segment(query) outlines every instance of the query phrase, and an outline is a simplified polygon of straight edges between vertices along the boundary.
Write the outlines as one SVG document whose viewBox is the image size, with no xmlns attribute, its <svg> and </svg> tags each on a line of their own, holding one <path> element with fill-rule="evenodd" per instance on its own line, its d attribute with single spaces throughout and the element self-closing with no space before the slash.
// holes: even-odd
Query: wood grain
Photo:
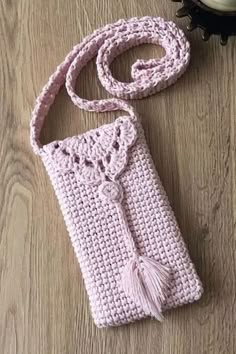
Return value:
<svg viewBox="0 0 236 354">
<path fill-rule="evenodd" d="M 149 320 L 114 329 L 98 330 L 93 324 L 80 270 L 75 258 L 54 193 L 41 163 L 33 154 L 29 142 L 29 125 L 31 108 L 41 87 L 72 46 L 97 27 L 121 18 L 148 15 L 159 15 L 172 20 L 177 6 L 165 0 L 101 0 L 97 1 L 89 0 L 40 0 L 0 0 L 0 88 L 0 211 L 0 353 L 5 354 L 177 354 L 234 354 L 236 350 L 236 270 L 236 176 L 235 153 L 236 75 L 235 71 L 236 53 L 236 41 L 232 38 L 227 48 L 220 47 L 217 39 L 211 39 L 208 44 L 202 42 L 198 32 L 188 34 L 192 47 L 192 60 L 189 70 L 177 84 L 155 96 L 133 103 L 143 118 L 143 123 L 154 160 L 180 225 L 185 240 L 205 287 L 205 294 L 200 302 L 168 312 L 164 324 Z M 95 114 L 83 112 L 73 107 L 62 89 L 44 127 L 43 141 L 49 141 L 84 131 L 114 119 L 115 114 Z M 143 46 L 124 54 L 113 63 L 112 69 L 115 76 L 127 81 L 131 64 L 138 56 L 146 58 L 164 54 L 161 50 L 152 46 Z M 103 97 L 107 95 L 96 80 L 94 62 L 83 71 L 77 88 L 85 97 Z M 185 21 L 177 21 L 183 28 Z"/>
</svg>

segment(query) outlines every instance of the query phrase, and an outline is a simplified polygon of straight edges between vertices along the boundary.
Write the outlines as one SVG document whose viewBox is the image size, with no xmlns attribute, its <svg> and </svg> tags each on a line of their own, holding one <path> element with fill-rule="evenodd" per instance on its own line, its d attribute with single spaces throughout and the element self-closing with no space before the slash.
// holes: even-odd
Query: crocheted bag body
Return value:
<svg viewBox="0 0 236 354">
<path fill-rule="evenodd" d="M 93 317 L 96 325 L 100 327 L 124 324 L 149 316 L 162 320 L 162 312 L 167 309 L 191 302 L 198 299 L 202 292 L 202 286 L 190 258 L 166 195 L 155 168 L 146 143 L 142 127 L 131 106 L 119 99 L 112 99 L 97 101 L 87 101 L 80 98 L 74 93 L 75 80 L 79 72 L 89 59 L 98 51 L 97 65 L 101 82 L 107 89 L 118 97 L 131 98 L 131 96 L 140 98 L 148 94 L 158 91 L 172 83 L 183 73 L 188 63 L 189 55 L 189 46 L 182 32 L 173 24 L 158 18 L 142 18 L 119 22 L 99 30 L 89 37 L 71 52 L 50 79 L 36 103 L 31 126 L 31 138 L 34 149 L 41 157 L 49 175 L 57 196 L 76 255 L 79 261 L 90 302 Z M 81 135 L 40 146 L 39 136 L 43 121 L 60 87 L 65 81 L 69 95 L 77 106 L 86 109 L 99 111 L 121 109 L 127 111 L 129 115 L 121 116 L 112 123 L 105 125 Z M 139 72 L 136 76 L 136 85 L 127 90 L 128 83 L 114 90 L 116 84 L 107 69 L 115 55 L 129 46 L 140 44 L 141 37 L 143 42 L 151 42 L 149 34 L 154 32 L 167 52 L 163 60 L 156 61 L 152 60 L 147 63 L 138 63 Z M 116 43 L 124 43 L 124 31 L 129 32 L 129 39 L 126 46 L 121 47 Z M 179 50 L 170 55 L 171 50 L 177 42 Z M 165 67 L 170 68 L 170 62 L 175 71 L 166 70 L 169 74 L 165 76 Z M 169 38 L 168 46 L 160 41 L 167 36 Z M 104 57 L 110 45 L 109 57 Z M 146 75 L 149 69 L 152 80 Z M 143 69 L 146 76 L 139 75 Z M 155 74 L 162 79 L 155 79 Z"/>
</svg>

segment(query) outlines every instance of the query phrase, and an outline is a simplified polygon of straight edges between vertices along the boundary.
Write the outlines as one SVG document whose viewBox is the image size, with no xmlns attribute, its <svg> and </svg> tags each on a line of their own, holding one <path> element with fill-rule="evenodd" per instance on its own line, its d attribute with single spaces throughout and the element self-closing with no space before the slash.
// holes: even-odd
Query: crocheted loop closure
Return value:
<svg viewBox="0 0 236 354">
<path fill-rule="evenodd" d="M 101 199 L 109 202 L 114 204 L 115 203 L 121 203 L 123 198 L 123 192 L 122 188 L 119 183 L 115 182 L 108 181 L 104 181 L 99 187 L 98 189 L 99 195 Z"/>
<path fill-rule="evenodd" d="M 40 153 L 42 148 L 40 141 L 40 133 L 46 116 L 61 86 L 66 83 L 67 91 L 75 105 L 85 110 L 101 112 L 106 111 L 122 110 L 128 112 L 134 121 L 137 119 L 133 107 L 122 99 L 139 99 L 155 93 L 174 83 L 184 72 L 188 65 L 190 56 L 190 46 L 183 32 L 173 22 L 169 22 L 159 17 L 145 17 L 141 18 L 133 18 L 126 20 L 120 20 L 97 30 L 92 34 L 86 37 L 80 44 L 76 45 L 61 64 L 57 68 L 54 74 L 50 77 L 48 82 L 44 87 L 36 102 L 32 115 L 31 124 L 31 142 L 34 149 L 35 153 Z M 132 67 L 131 73 L 134 81 L 129 83 L 120 82 L 113 77 L 109 67 L 114 58 L 123 52 L 132 47 L 142 44 L 143 43 L 150 43 L 159 45 L 163 47 L 165 51 L 165 56 L 159 59 L 143 60 L 138 60 Z M 86 64 L 97 55 L 97 68 L 98 76 L 105 89 L 116 97 L 107 99 L 89 101 L 78 96 L 75 92 L 75 86 L 78 75 Z"/>
</svg>

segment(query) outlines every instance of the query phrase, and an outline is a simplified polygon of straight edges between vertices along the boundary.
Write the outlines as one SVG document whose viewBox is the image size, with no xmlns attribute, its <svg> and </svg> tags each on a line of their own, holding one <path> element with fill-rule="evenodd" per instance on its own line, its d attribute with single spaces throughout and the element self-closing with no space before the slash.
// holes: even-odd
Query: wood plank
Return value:
<svg viewBox="0 0 236 354">
<path fill-rule="evenodd" d="M 189 70 L 177 84 L 154 96 L 134 103 L 141 116 L 153 158 L 174 210 L 190 252 L 204 285 L 205 293 L 201 301 L 169 312 L 163 325 L 150 319 L 130 325 L 104 330 L 96 329 L 90 315 L 88 300 L 83 284 L 81 273 L 73 252 L 54 193 L 41 163 L 33 153 L 29 141 L 29 128 L 30 114 L 34 101 L 42 86 L 73 45 L 98 27 L 124 17 L 155 15 L 173 19 L 177 5 L 163 0 L 157 1 L 129 0 L 72 1 L 58 0 L 20 0 L 16 1 L 0 1 L 0 57 L 1 61 L 0 72 L 0 187 L 0 353 L 9 354 L 124 354 L 152 354 L 156 353 L 173 354 L 234 354 L 236 350 L 235 338 L 236 326 L 235 277 L 236 261 L 235 223 L 236 219 L 236 179 L 235 150 L 236 76 L 235 72 L 236 52 L 236 42 L 232 38 L 226 47 L 219 47 L 218 39 L 212 38 L 208 44 L 201 42 L 198 31 L 188 34 L 192 47 L 192 60 Z M 72 135 L 114 120 L 115 114 L 93 114 L 75 109 L 62 89 L 49 115 L 43 133 L 43 142 Z M 117 59 L 112 66 L 113 75 L 122 80 L 129 80 L 130 66 L 135 59 L 160 56 L 164 54 L 160 48 L 145 45 L 129 51 Z M 85 97 L 106 97 L 107 93 L 101 87 L 96 78 L 95 64 L 91 63 L 82 73 L 76 88 Z M 175 20 L 184 28 L 186 20 Z"/>
</svg>

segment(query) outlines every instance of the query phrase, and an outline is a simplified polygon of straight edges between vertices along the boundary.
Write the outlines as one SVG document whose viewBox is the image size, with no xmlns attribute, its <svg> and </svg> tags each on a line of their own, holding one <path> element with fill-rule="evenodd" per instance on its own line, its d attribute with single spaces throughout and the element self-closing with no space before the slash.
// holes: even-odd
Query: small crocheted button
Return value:
<svg viewBox="0 0 236 354">
<path fill-rule="evenodd" d="M 122 201 L 123 197 L 123 192 L 121 187 L 118 183 L 114 182 L 106 181 L 100 185 L 98 189 L 99 195 L 102 200 L 108 201 L 114 203 L 119 203 Z"/>
</svg>

